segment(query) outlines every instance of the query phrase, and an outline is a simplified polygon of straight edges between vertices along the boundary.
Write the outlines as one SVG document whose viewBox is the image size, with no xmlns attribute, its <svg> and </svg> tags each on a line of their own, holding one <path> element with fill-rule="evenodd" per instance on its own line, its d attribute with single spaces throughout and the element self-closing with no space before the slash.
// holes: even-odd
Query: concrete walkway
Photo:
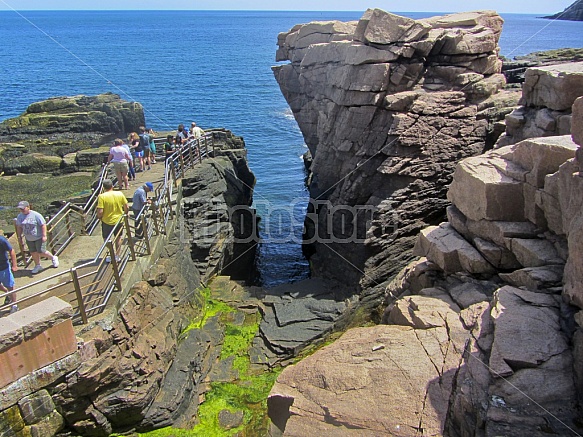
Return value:
<svg viewBox="0 0 583 437">
<path fill-rule="evenodd" d="M 70 269 L 91 262 L 94 258 L 103 244 L 103 240 L 101 236 L 101 228 L 99 225 L 92 235 L 77 235 L 59 256 L 59 268 L 52 267 L 51 261 L 41 257 L 41 265 L 45 268 L 37 274 L 33 275 L 31 271 L 34 266 L 32 263 L 25 269 L 21 267 L 15 275 L 15 289 L 33 284 L 33 286 L 17 294 L 19 300 L 36 294 L 53 287 L 49 294 L 31 298 L 20 304 L 21 309 L 43 300 L 50 296 L 57 296 L 68 302 L 76 299 L 72 282 L 72 276 L 68 273 Z M 136 173 L 136 181 L 130 181 L 130 190 L 123 190 L 130 204 L 135 190 L 146 182 L 152 182 L 156 188 L 164 182 L 164 159 L 159 159 L 157 163 L 151 166 L 151 170 Z M 100 260 L 91 267 L 84 270 L 90 270 L 98 266 Z M 138 247 L 143 244 L 138 242 Z M 141 254 L 146 252 L 140 250 Z M 84 273 L 79 270 L 80 275 Z"/>
</svg>

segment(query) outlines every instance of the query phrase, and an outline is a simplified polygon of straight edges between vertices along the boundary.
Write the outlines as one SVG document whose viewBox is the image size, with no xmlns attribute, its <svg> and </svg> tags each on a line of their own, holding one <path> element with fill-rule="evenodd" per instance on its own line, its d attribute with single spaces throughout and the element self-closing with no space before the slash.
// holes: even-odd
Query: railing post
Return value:
<svg viewBox="0 0 583 437">
<path fill-rule="evenodd" d="M 73 235 L 72 229 L 71 226 L 70 215 L 68 210 L 66 213 L 65 220 L 66 218 L 66 225 L 69 238 L 70 237 Z"/>
<path fill-rule="evenodd" d="M 141 218 L 142 232 L 142 234 L 144 237 L 147 253 L 149 255 L 151 255 L 150 239 L 148 233 L 147 223 L 145 217 L 145 216 Z"/>
<path fill-rule="evenodd" d="M 127 214 L 124 214 L 124 225 L 126 232 L 128 241 L 128 245 L 130 249 L 132 260 L 135 261 L 136 257 L 134 243 L 129 222 L 129 218 Z"/>
<path fill-rule="evenodd" d="M 200 141 L 198 141 L 196 146 L 197 150 L 198 159 L 199 163 L 202 163 L 202 158 L 200 145 Z"/>
<path fill-rule="evenodd" d="M 179 150 L 179 154 L 181 169 L 181 173 L 183 177 L 184 175 L 186 170 L 184 161 L 183 152 L 183 150 L 185 149 L 181 148 Z"/>
<path fill-rule="evenodd" d="M 158 212 L 160 207 L 158 206 L 154 206 L 152 210 L 152 217 L 154 221 L 154 226 L 156 233 L 156 235 L 160 235 L 161 233 L 159 223 L 159 216 Z"/>
<path fill-rule="evenodd" d="M 169 210 L 170 208 L 170 217 L 174 216 L 175 214 L 174 208 L 173 208 L 172 204 L 172 200 L 170 194 L 170 192 L 167 188 L 166 193 L 166 194 Z"/>
<path fill-rule="evenodd" d="M 173 159 L 170 159 L 169 162 L 170 162 L 172 177 L 173 183 L 175 187 L 177 187 L 177 183 L 176 168 L 175 163 Z"/>
<path fill-rule="evenodd" d="M 18 235 L 16 221 L 16 219 L 14 219 L 15 234 L 16 234 L 20 251 L 20 253 L 22 257 L 22 261 L 25 267 L 27 265 L 26 260 L 26 254 L 25 250 L 24 245 L 22 242 L 22 234 L 19 238 Z"/>
<path fill-rule="evenodd" d="M 74 266 L 70 271 L 75 290 L 75 292 L 79 308 L 80 315 L 83 322 L 83 324 L 87 324 L 88 320 L 83 299 L 81 288 L 78 276 L 77 270 Z"/>
<path fill-rule="evenodd" d="M 194 166 L 193 153 L 193 148 L 192 146 L 194 141 L 190 141 L 188 145 L 188 155 L 189 167 L 193 167 Z"/>
<path fill-rule="evenodd" d="M 115 281 L 117 290 L 120 292 L 122 291 L 122 283 L 119 268 L 113 243 L 112 241 L 107 241 L 106 245 L 110 254 L 110 263 L 112 268 Z"/>
<path fill-rule="evenodd" d="M 55 251 L 55 246 L 52 235 L 53 233 L 53 229 L 51 228 L 52 229 L 47 229 L 47 241 L 50 248 L 50 250 L 54 255 Z"/>
</svg>

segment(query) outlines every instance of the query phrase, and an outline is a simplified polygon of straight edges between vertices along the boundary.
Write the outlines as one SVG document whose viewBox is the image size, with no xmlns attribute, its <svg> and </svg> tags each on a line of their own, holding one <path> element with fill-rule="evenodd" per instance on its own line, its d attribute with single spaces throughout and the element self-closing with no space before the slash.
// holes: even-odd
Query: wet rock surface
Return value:
<svg viewBox="0 0 583 437">
<path fill-rule="evenodd" d="M 251 361 L 259 369 L 269 369 L 288 362 L 303 350 L 326 339 L 327 335 L 332 333 L 351 308 L 350 292 L 336 282 L 319 279 L 311 279 L 267 289 L 256 287 L 243 287 L 225 278 L 218 277 L 212 283 L 213 295 L 220 300 L 243 311 L 260 311 L 261 319 L 258 333 L 253 340 L 249 353 Z"/>
</svg>

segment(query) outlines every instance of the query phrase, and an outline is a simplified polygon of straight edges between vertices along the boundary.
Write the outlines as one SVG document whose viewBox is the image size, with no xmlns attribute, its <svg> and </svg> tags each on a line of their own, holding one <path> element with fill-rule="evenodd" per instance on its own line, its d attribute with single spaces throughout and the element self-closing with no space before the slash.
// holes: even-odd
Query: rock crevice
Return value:
<svg viewBox="0 0 583 437">
<path fill-rule="evenodd" d="M 273 68 L 276 79 L 296 118 L 312 157 L 308 184 L 313 203 L 306 225 L 306 238 L 316 235 L 330 237 L 326 245 L 315 243 L 307 251 L 316 276 L 342 276 L 343 281 L 366 288 L 384 282 L 409 260 L 414 235 L 425 226 L 441 221 L 446 207 L 445 194 L 457 160 L 484 152 L 494 120 L 503 118 L 510 104 L 496 94 L 505 83 L 497 53 L 497 44 L 503 21 L 493 10 L 414 20 L 370 8 L 358 22 L 315 22 L 297 26 L 278 37 L 277 59 L 291 62 Z M 336 265 L 339 254 L 346 262 L 346 270 L 330 272 L 327 266 Z M 360 215 L 347 229 L 344 224 L 349 214 Z M 393 235 L 398 244 L 385 244 L 387 234 Z M 348 210 L 343 214 L 330 213 L 340 205 Z M 360 242 L 346 242 L 346 234 L 356 238 Z"/>
</svg>

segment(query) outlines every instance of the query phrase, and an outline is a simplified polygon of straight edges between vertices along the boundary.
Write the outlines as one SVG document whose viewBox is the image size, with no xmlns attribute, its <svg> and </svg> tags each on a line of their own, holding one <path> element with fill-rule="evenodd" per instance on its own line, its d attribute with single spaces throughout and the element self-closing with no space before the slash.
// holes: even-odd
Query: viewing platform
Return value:
<svg viewBox="0 0 583 437">
<path fill-rule="evenodd" d="M 141 278 L 151 258 L 159 250 L 160 236 L 166 235 L 173 225 L 176 206 L 179 202 L 181 178 L 187 170 L 214 155 L 213 133 L 199 139 L 193 138 L 174 152 L 168 159 L 169 165 L 165 165 L 164 157 L 157 153 L 157 163 L 151 165 L 151 169 L 136 172 L 136 181 L 130 181 L 130 188 L 122 191 L 126 196 L 130 207 L 134 191 L 147 182 L 154 184 L 154 190 L 149 197 L 152 201 L 152 206 L 146 205 L 138 216 L 142 217 L 144 239 L 136 239 L 135 220 L 131 213 L 121 218 L 118 235 L 112 235 L 104 242 L 99 221 L 96 216 L 97 195 L 102 191 L 103 179 L 116 180 L 109 166 L 104 166 L 100 175 L 98 187 L 83 206 L 67 203 L 47 223 L 47 249 L 59 257 L 59 266 L 55 269 L 49 260 L 41 258 L 42 271 L 33 275 L 31 271 L 33 266 L 25 245 L 18 242 L 14 234 L 10 240 L 17 253 L 19 270 L 14 273 L 17 303 L 19 311 L 53 296 L 59 297 L 74 308 L 73 324 L 86 323 L 90 317 L 100 313 L 109 305 L 113 304 L 111 298 L 116 295 L 115 303 L 120 300 L 119 294 Z M 10 311 L 10 305 L 0 305 L 0 316 L 7 316 Z M 114 249 L 114 240 L 119 236 L 122 242 L 120 248 Z M 0 303 L 4 303 L 7 293 L 0 293 Z M 162 140 L 156 140 L 159 148 Z"/>
</svg>

